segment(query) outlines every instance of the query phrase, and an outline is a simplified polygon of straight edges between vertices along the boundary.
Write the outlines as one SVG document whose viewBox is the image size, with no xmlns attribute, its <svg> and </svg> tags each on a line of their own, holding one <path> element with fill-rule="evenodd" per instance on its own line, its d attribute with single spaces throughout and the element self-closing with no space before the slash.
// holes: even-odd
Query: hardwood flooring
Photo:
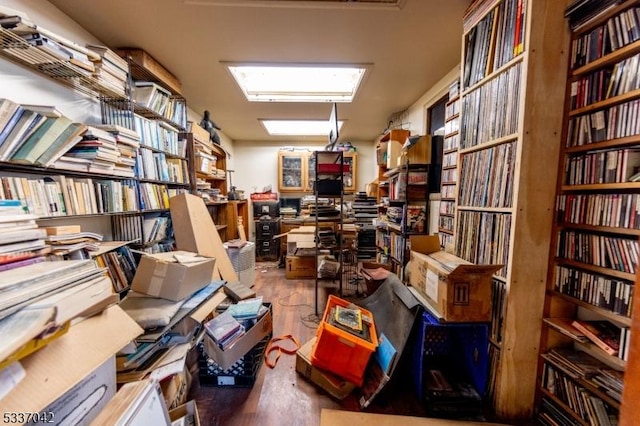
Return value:
<svg viewBox="0 0 640 426">
<path fill-rule="evenodd" d="M 274 369 L 262 364 L 253 388 L 237 388 L 200 386 L 198 379 L 194 377 L 190 398 L 195 399 L 198 407 L 201 422 L 204 426 L 293 425 L 315 426 L 320 424 L 320 413 L 322 408 L 328 408 L 355 411 L 360 410 L 355 393 L 340 402 L 295 372 L 295 355 L 282 355 Z M 283 269 L 278 269 L 276 263 L 257 263 L 255 288 L 257 294 L 263 296 L 265 302 L 272 302 L 274 319 L 273 336 L 292 334 L 303 344 L 315 335 L 317 324 L 314 306 L 314 280 L 285 280 Z M 367 411 L 379 413 L 424 416 L 424 410 L 414 397 L 409 382 L 392 381 L 387 391 L 373 402 Z M 321 289 L 319 300 L 319 311 L 322 316 L 328 290 Z"/>
</svg>

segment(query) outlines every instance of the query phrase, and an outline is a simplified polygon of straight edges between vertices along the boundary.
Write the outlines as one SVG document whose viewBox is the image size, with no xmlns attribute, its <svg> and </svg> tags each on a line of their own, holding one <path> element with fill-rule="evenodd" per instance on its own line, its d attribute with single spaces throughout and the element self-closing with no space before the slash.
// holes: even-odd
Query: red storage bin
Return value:
<svg viewBox="0 0 640 426">
<path fill-rule="evenodd" d="M 311 359 L 312 365 L 331 372 L 359 386 L 363 386 L 365 370 L 370 357 L 378 346 L 377 334 L 372 314 L 368 311 L 359 307 L 363 317 L 363 327 L 368 327 L 370 341 L 330 324 L 330 314 L 335 306 L 348 307 L 351 303 L 330 294 L 322 320 L 317 331 L 317 338 L 312 350 Z M 369 317 L 370 323 L 364 320 Z"/>
<path fill-rule="evenodd" d="M 325 163 L 327 164 L 318 164 L 317 168 L 318 173 L 325 174 L 331 174 L 335 173 L 336 174 L 340 173 L 340 164 Z M 342 173 L 350 173 L 350 164 L 342 164 Z"/>
</svg>

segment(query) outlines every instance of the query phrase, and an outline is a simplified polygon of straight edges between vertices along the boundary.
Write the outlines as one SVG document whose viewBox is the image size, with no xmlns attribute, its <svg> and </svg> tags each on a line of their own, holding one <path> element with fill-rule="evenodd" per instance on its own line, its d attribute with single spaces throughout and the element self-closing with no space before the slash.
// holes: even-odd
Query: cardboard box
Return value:
<svg viewBox="0 0 640 426">
<path fill-rule="evenodd" d="M 96 387 L 82 386 L 82 382 L 103 369 L 106 373 L 107 364 L 111 366 L 109 375 L 115 380 L 115 363 L 113 355 L 131 341 L 144 332 L 119 306 L 112 306 L 100 314 L 94 315 L 71 327 L 68 332 L 39 351 L 20 361 L 27 374 L 10 393 L 0 400 L 0 412 L 46 412 L 45 410 L 54 406 L 61 408 L 60 401 L 66 401 L 74 409 L 72 394 L 78 395 L 78 403 L 88 397 L 78 390 L 94 391 Z M 61 419 L 60 412 L 56 412 L 56 420 Z M 99 382 L 97 374 L 93 383 Z"/>
<path fill-rule="evenodd" d="M 183 404 L 187 401 L 187 395 L 189 391 L 191 382 L 191 376 L 188 370 L 185 368 L 182 372 L 173 375 L 160 382 L 160 385 L 165 404 L 168 410 L 174 409 Z"/>
<path fill-rule="evenodd" d="M 273 318 L 272 309 L 270 304 L 264 304 L 269 308 L 266 314 L 263 315 L 256 324 L 251 327 L 243 336 L 226 350 L 222 350 L 206 332 L 204 336 L 204 352 L 211 358 L 224 370 L 228 370 L 235 362 L 247 353 L 258 343 L 264 338 L 272 333 L 273 329 Z"/>
<path fill-rule="evenodd" d="M 175 94 L 182 95 L 182 86 L 179 80 L 174 75 L 158 62 L 149 54 L 145 51 L 141 49 L 131 48 L 132 49 L 124 48 L 122 49 L 117 49 L 116 53 L 124 58 L 131 58 L 132 61 L 159 79 L 175 93 Z M 133 68 L 132 74 L 135 79 L 148 80 L 148 78 L 142 77 L 137 79 L 135 67 L 131 67 Z"/>
<path fill-rule="evenodd" d="M 46 408 L 43 412 L 48 413 L 55 413 L 56 418 L 62 419 L 69 418 L 78 418 L 78 413 L 83 421 L 89 422 L 96 417 L 116 394 L 116 379 L 115 356 L 111 356 L 108 360 L 98 367 L 54 402 Z"/>
<path fill-rule="evenodd" d="M 120 388 L 115 396 L 91 424 L 92 426 L 113 425 L 126 425 L 130 426 L 153 425 L 169 425 L 169 414 L 161 394 L 160 385 L 154 380 L 148 379 L 127 383 Z M 89 424 L 80 417 L 79 422 L 72 421 L 73 424 L 80 424 L 85 425 Z M 67 424 L 61 421 L 59 424 Z"/>
<path fill-rule="evenodd" d="M 170 199 L 170 209 L 177 249 L 193 252 L 205 256 L 216 258 L 213 279 L 223 279 L 229 281 L 238 281 L 238 277 L 223 245 L 221 238 L 202 198 L 186 193 L 175 196 Z"/>
<path fill-rule="evenodd" d="M 410 285 L 424 296 L 436 315 L 445 321 L 460 322 L 487 322 L 491 320 L 491 280 L 493 273 L 500 269 L 503 265 L 477 265 L 440 250 L 439 240 L 438 236 L 411 236 Z"/>
<path fill-rule="evenodd" d="M 201 425 L 195 400 L 191 400 L 170 411 L 169 414 L 170 420 L 172 424 L 180 419 L 190 417 L 194 420 L 192 422 L 187 420 L 182 423 L 177 423 L 181 426 L 186 425 L 200 426 Z"/>
<path fill-rule="evenodd" d="M 332 396 L 340 400 L 344 399 L 347 396 L 356 388 L 356 385 L 341 378 L 331 373 L 318 368 L 311 364 L 311 356 L 312 348 L 317 337 L 314 337 L 299 348 L 296 355 L 296 371 L 320 387 Z"/>
<path fill-rule="evenodd" d="M 144 255 L 139 262 L 131 287 L 134 291 L 152 296 L 175 301 L 181 300 L 194 293 L 209 284 L 214 270 L 215 259 L 210 257 L 198 256 L 194 253 L 183 251 L 168 252 Z M 187 260 L 191 258 L 200 260 L 193 262 Z M 182 261 L 178 263 L 179 258 L 186 259 Z"/>
<path fill-rule="evenodd" d="M 286 258 L 285 267 L 285 279 L 314 279 L 317 273 L 316 258 L 315 256 L 292 256 L 288 255 Z"/>
</svg>

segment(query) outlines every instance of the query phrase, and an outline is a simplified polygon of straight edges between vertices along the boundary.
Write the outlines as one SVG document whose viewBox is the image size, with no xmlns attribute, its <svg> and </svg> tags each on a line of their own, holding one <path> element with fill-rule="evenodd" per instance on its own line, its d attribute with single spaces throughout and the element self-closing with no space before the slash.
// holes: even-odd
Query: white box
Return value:
<svg viewBox="0 0 640 426">
<path fill-rule="evenodd" d="M 56 424 L 63 422 L 66 424 L 89 424 L 103 409 L 114 396 L 116 392 L 116 375 L 115 356 L 111 356 L 108 360 L 98 367 L 77 384 L 47 407 L 43 412 L 55 414 L 54 420 Z"/>
</svg>

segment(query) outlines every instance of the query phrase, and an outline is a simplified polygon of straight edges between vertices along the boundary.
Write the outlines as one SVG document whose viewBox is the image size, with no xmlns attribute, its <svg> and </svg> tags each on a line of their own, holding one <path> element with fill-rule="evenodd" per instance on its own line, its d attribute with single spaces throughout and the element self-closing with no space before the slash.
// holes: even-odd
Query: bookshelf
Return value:
<svg viewBox="0 0 640 426">
<path fill-rule="evenodd" d="M 557 173 L 544 165 L 557 163 L 565 81 L 558 69 L 564 66 L 567 56 L 560 41 L 569 38 L 563 21 L 564 3 L 551 0 L 479 0 L 472 3 L 464 14 L 460 98 L 460 139 L 454 237 L 456 255 L 473 263 L 505 265 L 494 275 L 493 321 L 491 325 L 489 387 L 487 397 L 498 416 L 511 420 L 530 417 L 534 404 L 540 332 L 545 289 L 547 258 L 550 243 L 553 197 Z"/>
<path fill-rule="evenodd" d="M 629 23 L 640 24 L 636 14 L 640 9 L 640 1 L 624 1 L 609 7 L 601 3 L 602 12 L 576 26 L 575 15 L 569 16 L 570 37 L 565 106 L 550 258 L 544 312 L 545 321 L 541 338 L 539 372 L 558 369 L 559 361 L 548 356 L 560 348 L 568 352 L 565 358 L 580 354 L 606 371 L 612 370 L 617 377 L 616 385 L 625 388 L 629 375 L 627 364 L 639 246 L 640 224 L 636 222 L 636 202 L 640 196 L 640 185 L 631 179 L 640 167 L 636 153 L 640 146 L 640 131 L 637 127 L 637 105 L 640 100 L 636 70 L 640 51 L 640 33 L 629 28 Z M 589 398 L 588 410 L 571 402 L 572 393 L 563 389 L 554 391 L 547 374 L 538 383 L 537 407 L 539 419 L 556 419 L 565 416 L 580 424 L 602 423 L 600 415 L 617 420 L 621 412 L 621 394 L 614 398 L 590 377 L 568 380 Z M 564 317 L 567 321 L 580 320 L 603 321 L 614 325 L 616 352 L 604 350 L 592 341 L 582 341 L 558 324 Z"/>
<path fill-rule="evenodd" d="M 378 250 L 377 262 L 391 266 L 392 271 L 400 277 L 404 277 L 404 267 L 408 261 L 408 239 L 411 235 L 428 234 L 428 186 L 429 164 L 409 164 L 408 162 L 403 165 L 392 169 L 385 172 L 387 195 L 384 202 L 379 205 L 379 217 L 376 221 L 376 246 Z"/>
<path fill-rule="evenodd" d="M 118 49 L 117 53 L 128 62 L 131 78 L 131 101 L 134 113 L 134 127 L 140 135 L 140 144 L 136 158 L 136 172 L 139 185 L 140 215 L 120 218 L 115 227 L 118 231 L 113 237 L 124 240 L 139 240 L 134 246 L 137 250 L 150 253 L 173 250 L 174 244 L 169 208 L 169 199 L 174 196 L 192 190 L 191 156 L 189 152 L 189 141 L 185 134 L 187 125 L 186 116 L 186 100 L 182 97 L 180 81 L 146 52 L 140 49 Z"/>
<path fill-rule="evenodd" d="M 344 160 L 344 153 L 340 151 L 312 151 L 314 170 L 314 203 L 309 212 L 314 216 L 314 229 L 315 253 L 313 265 L 315 270 L 313 274 L 315 282 L 315 314 L 319 316 L 319 292 L 320 282 L 324 280 L 338 281 L 339 296 L 343 296 L 343 268 L 347 251 L 343 246 L 344 233 L 343 229 L 344 222 L 342 212 L 337 212 L 335 208 L 337 204 L 342 208 L 344 200 L 344 182 L 345 174 L 352 172 L 351 165 L 347 165 Z M 323 267 L 324 260 L 320 262 L 321 256 L 328 258 L 327 262 L 338 266 L 336 270 L 332 269 L 325 274 Z M 331 222 L 331 227 L 326 226 L 324 222 Z M 326 200 L 328 204 L 323 204 L 321 200 Z M 338 224 L 338 235 L 336 228 Z"/>
<path fill-rule="evenodd" d="M 236 238 L 238 217 L 242 217 L 246 232 L 247 221 L 246 202 L 231 203 L 227 201 L 228 188 L 227 183 L 227 169 L 226 165 L 227 153 L 221 146 L 211 142 L 209 133 L 196 123 L 190 122 L 189 126 L 190 132 L 183 135 L 186 139 L 190 148 L 190 164 L 193 164 L 191 181 L 195 183 L 192 187 L 192 192 L 197 195 L 203 197 L 210 215 L 223 241 Z"/>
<path fill-rule="evenodd" d="M 456 189 L 458 178 L 458 169 L 457 165 L 458 157 L 458 151 L 460 143 L 460 107 L 461 103 L 459 94 L 460 88 L 460 83 L 458 79 L 450 86 L 449 95 L 449 99 L 445 105 L 445 131 L 443 149 L 441 184 L 438 227 L 441 247 L 446 249 L 454 246 L 454 233 Z"/>
<path fill-rule="evenodd" d="M 149 54 L 142 49 L 122 48 L 115 51 L 128 61 L 133 82 L 132 87 L 132 97 L 136 114 L 154 120 L 159 120 L 180 131 L 187 131 L 187 118 L 186 101 L 182 94 L 182 87 L 180 81 Z"/>
</svg>

